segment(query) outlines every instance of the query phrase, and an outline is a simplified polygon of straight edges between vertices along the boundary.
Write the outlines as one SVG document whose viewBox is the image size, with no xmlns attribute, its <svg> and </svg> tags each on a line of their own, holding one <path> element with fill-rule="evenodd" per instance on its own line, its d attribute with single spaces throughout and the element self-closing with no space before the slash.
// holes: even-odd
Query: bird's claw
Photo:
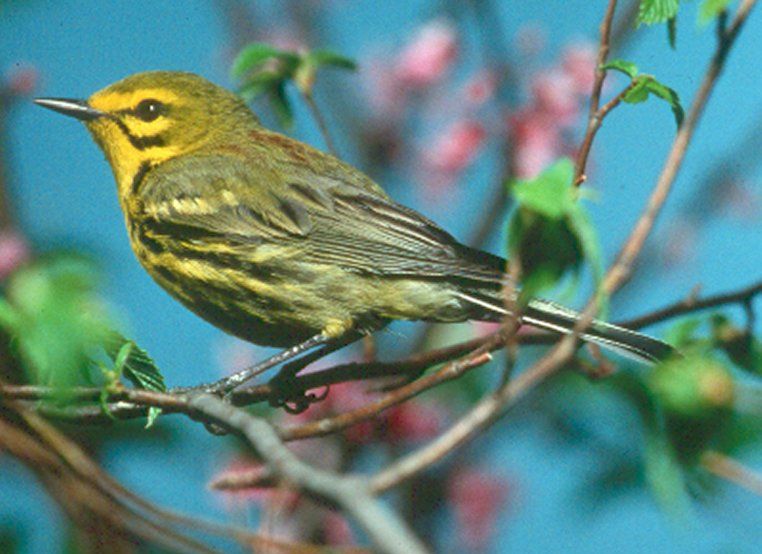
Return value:
<svg viewBox="0 0 762 554">
<path fill-rule="evenodd" d="M 269 402 L 271 406 L 278 408 L 283 408 L 288 414 L 300 414 L 307 410 L 313 404 L 322 401 L 328 396 L 329 388 L 327 385 L 320 393 L 300 391 L 296 392 L 288 390 L 287 382 L 271 381 L 270 384 L 273 389 Z"/>
</svg>

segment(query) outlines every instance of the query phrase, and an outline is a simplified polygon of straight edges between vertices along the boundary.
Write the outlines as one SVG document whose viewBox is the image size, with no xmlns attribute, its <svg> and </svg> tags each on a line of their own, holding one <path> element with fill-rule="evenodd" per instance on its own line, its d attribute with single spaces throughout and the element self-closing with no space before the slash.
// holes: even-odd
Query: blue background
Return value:
<svg viewBox="0 0 762 554">
<path fill-rule="evenodd" d="M 74 245 L 95 253 L 105 269 L 105 293 L 120 310 L 135 339 L 155 357 L 170 384 L 187 384 L 219 377 L 218 352 L 232 341 L 175 303 L 141 269 L 130 251 L 109 168 L 83 128 L 77 123 L 26 103 L 18 107 L 11 122 L 11 190 L 22 228 L 40 249 Z M 226 86 L 232 46 L 220 1 L 164 1 L 4 2 L 0 8 L 0 71 L 23 61 L 39 69 L 42 79 L 39 95 L 83 97 L 131 73 L 152 69 L 190 70 Z M 502 440 L 483 445 L 488 464 L 520 481 L 520 508 L 504 515 L 494 551 L 547 552 L 651 551 L 752 552 L 762 536 L 762 500 L 729 486 L 712 505 L 698 508 L 695 522 L 686 528 L 669 523 L 646 492 L 622 498 L 596 513 L 578 509 L 575 492 L 591 458 L 583 451 L 537 441 L 537 430 L 530 425 L 516 428 L 508 420 L 498 431 Z M 593 183 L 600 200 L 590 208 L 603 241 L 605 260 L 611 260 L 642 209 L 674 135 L 674 123 L 666 106 L 640 106 L 620 108 L 604 125 L 595 144 Z M 177 441 L 147 440 L 108 447 L 103 464 L 125 484 L 159 504 L 211 517 L 227 517 L 220 500 L 204 487 L 223 461 L 221 442 L 196 425 L 180 425 Z M 634 316 L 687 295 L 697 283 L 705 294 L 735 289 L 762 276 L 762 226 L 757 218 L 714 217 L 700 232 L 695 255 L 684 263 L 625 289 L 612 305 L 613 319 Z M 660 222 L 670 221 L 701 184 L 706 169 L 734 147 L 748 127 L 762 116 L 762 74 L 759 70 L 759 54 L 762 50 L 762 14 L 754 13 L 713 96 Z M 396 45 L 438 11 L 438 2 L 390 1 L 338 1 L 322 33 L 333 41 L 324 45 L 361 60 L 378 44 Z M 714 32 L 695 25 L 695 2 L 688 5 L 680 23 L 677 51 L 668 50 L 663 28 L 639 30 L 623 55 L 680 92 L 687 106 L 714 47 Z M 499 2 L 501 23 L 508 38 L 530 21 L 546 30 L 546 59 L 550 64 L 564 46 L 579 39 L 595 40 L 604 2 L 548 0 L 541 2 Z M 0 462 L 0 513 L 19 521 L 30 539 L 28 552 L 48 551 L 58 544 L 56 509 L 23 468 L 3 458 Z M 489 160 L 467 173 L 468 186 L 453 199 L 427 203 L 405 183 L 384 183 L 398 200 L 413 205 L 463 239 L 474 225 L 483 189 L 494 180 Z M 310 119 L 299 111 L 295 135 L 322 148 L 322 143 Z M 463 39 L 464 66 L 474 68 L 479 58 L 477 39 L 472 28 Z M 352 147 L 337 128 L 341 150 L 352 162 Z M 357 87 L 357 80 L 349 74 L 336 80 L 342 87 Z M 743 460 L 753 467 L 762 467 L 760 452 Z M 453 203 L 474 218 L 454 217 Z M 661 224 L 652 240 L 659 241 L 669 227 Z M 278 2 L 268 2 L 269 12 L 277 20 Z M 748 177 L 759 183 L 759 169 Z M 411 327 L 403 326 L 401 333 L 409 336 Z M 492 250 L 503 251 L 497 239 Z"/>
</svg>

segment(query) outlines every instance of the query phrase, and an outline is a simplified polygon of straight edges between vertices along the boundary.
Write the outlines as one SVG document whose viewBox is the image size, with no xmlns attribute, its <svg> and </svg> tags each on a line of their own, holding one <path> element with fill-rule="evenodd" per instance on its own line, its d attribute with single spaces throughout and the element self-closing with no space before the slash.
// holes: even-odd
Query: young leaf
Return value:
<svg viewBox="0 0 762 554">
<path fill-rule="evenodd" d="M 719 16 L 719 14 L 726 10 L 732 0 L 704 0 L 699 7 L 698 15 L 699 23 L 703 25 L 707 24 L 712 20 Z"/>
<path fill-rule="evenodd" d="M 298 59 L 297 55 L 291 52 L 284 51 L 263 43 L 252 43 L 245 47 L 238 55 L 233 62 L 231 72 L 234 77 L 239 78 L 243 77 L 256 66 L 270 59 L 279 59 L 287 62 L 296 63 Z"/>
<path fill-rule="evenodd" d="M 661 507 L 667 512 L 678 519 L 683 519 L 691 513 L 691 504 L 683 470 L 666 433 L 660 428 L 655 421 L 645 425 L 644 462 L 645 479 Z"/>
<path fill-rule="evenodd" d="M 676 17 L 679 6 L 679 0 L 641 0 L 637 18 L 637 25 L 643 24 L 650 25 L 666 22 Z"/>
<path fill-rule="evenodd" d="M 680 103 L 679 97 L 676 91 L 664 85 L 652 77 L 647 80 L 647 88 L 650 93 L 664 100 L 670 105 L 678 127 L 680 127 L 684 118 L 684 111 Z"/>
<path fill-rule="evenodd" d="M 62 388 L 83 382 L 91 383 L 89 371 L 91 354 L 100 345 L 102 329 L 109 321 L 102 301 L 95 290 L 98 278 L 94 265 L 86 258 L 62 254 L 42 259 L 14 273 L 7 286 L 7 300 L 0 311 L 1 323 L 15 339 L 14 345 L 24 366 L 35 381 Z"/>
<path fill-rule="evenodd" d="M 563 158 L 541 173 L 537 178 L 530 180 L 517 181 L 511 186 L 511 191 L 518 203 L 551 219 L 557 219 L 563 217 L 574 203 L 571 181 L 573 174 L 573 163 L 567 158 Z"/>
<path fill-rule="evenodd" d="M 354 71 L 357 69 L 357 65 L 355 61 L 351 59 L 328 50 L 317 50 L 311 52 L 306 56 L 309 61 L 318 67 L 323 66 L 329 66 L 342 69 Z"/>
<path fill-rule="evenodd" d="M 269 90 L 269 98 L 271 106 L 280 124 L 286 128 L 291 128 L 293 125 L 293 110 L 287 96 L 284 82 L 280 82 Z"/>
<path fill-rule="evenodd" d="M 677 32 L 677 18 L 673 17 L 667 21 L 667 25 L 668 41 L 671 48 L 674 49 L 676 48 Z"/>
<path fill-rule="evenodd" d="M 508 247 L 510 256 L 520 260 L 522 269 L 522 298 L 529 298 L 542 290 L 554 285 L 566 274 L 577 275 L 585 259 L 592 263 L 597 277 L 600 273 L 600 257 L 594 231 L 583 208 L 577 200 L 578 190 L 572 186 L 573 165 L 570 159 L 561 159 L 532 180 L 514 182 L 509 189 L 518 204 L 509 221 L 509 240 Z"/>
<path fill-rule="evenodd" d="M 638 75 L 639 71 L 637 65 L 632 62 L 620 59 L 615 59 L 601 66 L 601 69 L 608 70 L 615 70 L 620 72 L 628 76 L 633 79 Z"/>
<path fill-rule="evenodd" d="M 166 392 L 166 386 L 163 377 L 155 363 L 146 351 L 116 332 L 111 332 L 108 338 L 104 343 L 104 348 L 109 356 L 114 361 L 115 369 L 120 372 L 138 388 L 161 392 Z M 148 412 L 146 428 L 152 426 L 162 409 L 151 407 Z"/>
<path fill-rule="evenodd" d="M 632 104 L 640 103 L 646 101 L 651 94 L 665 101 L 669 104 L 674 116 L 677 126 L 680 127 L 684 118 L 684 111 L 681 105 L 677 92 L 656 80 L 652 75 L 644 74 L 636 74 L 623 97 L 623 101 Z M 636 69 L 634 64 L 626 65 L 617 64 L 617 66 L 611 68 L 630 75 Z M 609 63 L 604 67 L 608 68 Z"/>
<path fill-rule="evenodd" d="M 648 99 L 649 93 L 647 85 L 647 79 L 641 76 L 632 81 L 631 86 L 622 98 L 624 102 L 632 104 L 642 103 Z"/>
</svg>

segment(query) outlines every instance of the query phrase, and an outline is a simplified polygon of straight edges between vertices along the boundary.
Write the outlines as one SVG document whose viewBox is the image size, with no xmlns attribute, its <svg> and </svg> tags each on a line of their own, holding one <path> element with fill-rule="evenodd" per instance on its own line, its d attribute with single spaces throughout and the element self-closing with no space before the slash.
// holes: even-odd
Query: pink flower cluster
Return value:
<svg viewBox="0 0 762 554">
<path fill-rule="evenodd" d="M 426 24 L 419 28 L 411 41 L 407 44 L 396 58 L 393 68 L 393 74 L 399 86 L 412 90 L 422 90 L 441 81 L 456 59 L 458 52 L 458 42 L 455 27 L 446 20 L 437 19 Z"/>
<path fill-rule="evenodd" d="M 465 550 L 471 552 L 483 550 L 489 543 L 495 532 L 495 527 L 499 513 L 503 508 L 508 498 L 508 485 L 506 481 L 485 470 L 463 467 L 453 473 L 450 477 L 447 494 L 450 507 L 454 515 L 456 531 L 458 538 Z"/>
<path fill-rule="evenodd" d="M 474 112 L 495 93 L 495 77 L 487 72 L 480 72 L 467 82 L 462 90 L 454 93 L 437 88 L 446 80 L 458 58 L 459 42 L 456 28 L 448 20 L 436 19 L 421 26 L 390 62 L 386 62 L 386 55 L 370 63 L 369 100 L 376 113 L 376 126 L 383 130 L 382 137 L 398 137 L 393 141 L 386 140 L 386 148 L 393 146 L 395 152 L 400 151 L 396 147 L 403 129 L 407 124 L 406 116 L 414 107 L 416 113 L 435 113 L 436 117 L 446 114 L 446 120 L 435 122 L 436 132 L 419 148 L 415 166 L 423 176 L 426 183 L 435 185 L 450 184 L 475 160 L 487 137 L 486 129 Z"/>
<path fill-rule="evenodd" d="M 514 154 L 514 169 L 518 178 L 532 178 L 542 171 L 546 166 L 560 156 L 572 153 L 574 148 L 567 135 L 579 120 L 584 106 L 584 102 L 591 89 L 595 74 L 596 52 L 590 45 L 575 45 L 565 51 L 559 64 L 535 75 L 531 83 L 530 100 L 528 105 L 509 115 L 508 122 L 511 132 Z"/>
<path fill-rule="evenodd" d="M 343 434 L 349 444 L 360 445 L 373 443 L 396 444 L 406 444 L 420 442 L 430 439 L 437 435 L 443 427 L 448 414 L 442 405 L 412 400 L 389 408 L 370 420 L 361 422 L 346 429 Z M 301 423 L 342 413 L 365 406 L 378 397 L 378 393 L 367 393 L 367 383 L 349 382 L 333 385 L 324 401 L 314 404 L 306 412 L 289 417 L 290 422 Z"/>
<path fill-rule="evenodd" d="M 11 230 L 0 231 L 0 280 L 3 280 L 15 271 L 19 266 L 28 261 L 31 255 L 29 246 L 23 236 L 16 232 Z"/>
</svg>

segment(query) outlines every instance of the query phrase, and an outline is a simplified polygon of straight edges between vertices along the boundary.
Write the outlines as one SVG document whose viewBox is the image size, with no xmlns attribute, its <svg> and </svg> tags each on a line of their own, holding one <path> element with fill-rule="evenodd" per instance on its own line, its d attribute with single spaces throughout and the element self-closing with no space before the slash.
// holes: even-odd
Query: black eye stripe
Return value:
<svg viewBox="0 0 762 554">
<path fill-rule="evenodd" d="M 144 150 L 150 147 L 161 147 L 166 145 L 164 137 L 160 134 L 155 135 L 139 136 L 133 134 L 125 123 L 116 117 L 111 118 L 120 130 L 127 138 L 132 145 L 134 147 L 139 150 Z"/>
</svg>

